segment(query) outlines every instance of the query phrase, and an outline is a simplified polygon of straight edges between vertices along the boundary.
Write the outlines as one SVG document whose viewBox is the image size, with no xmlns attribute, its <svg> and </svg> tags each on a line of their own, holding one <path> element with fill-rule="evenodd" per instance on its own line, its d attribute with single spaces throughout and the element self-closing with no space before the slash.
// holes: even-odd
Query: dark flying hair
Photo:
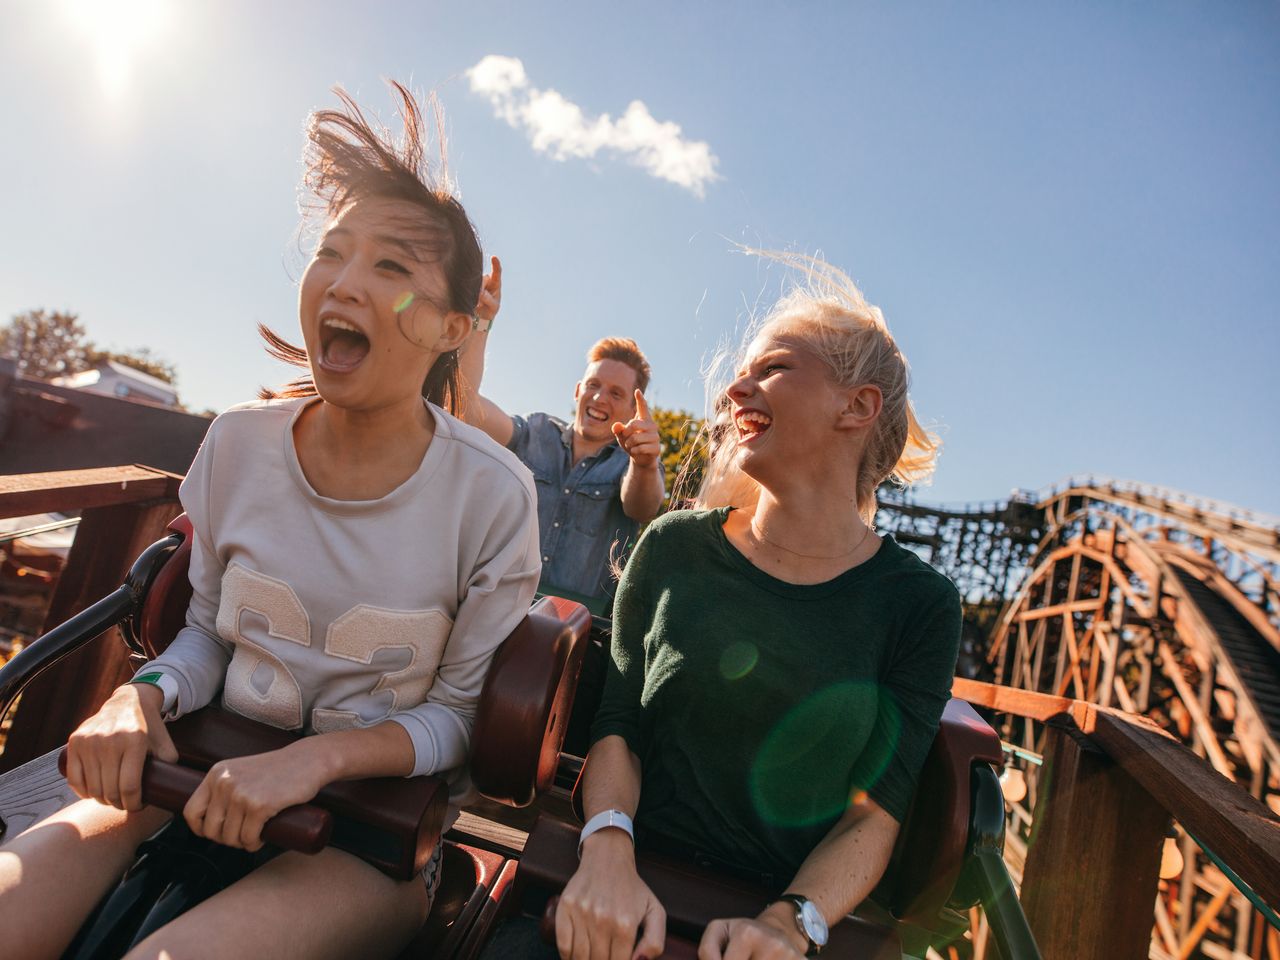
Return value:
<svg viewBox="0 0 1280 960">
<path fill-rule="evenodd" d="M 427 100 L 435 119 L 439 158 L 438 171 L 433 170 L 427 158 L 428 138 L 423 110 L 412 93 L 399 82 L 389 80 L 404 130 L 398 144 L 388 129 L 370 122 L 354 99 L 339 87 L 334 90 L 343 108 L 317 111 L 309 118 L 304 159 L 304 196 L 300 204 L 305 218 L 336 216 L 354 201 L 367 198 L 400 200 L 420 208 L 423 215 L 412 247 L 420 261 L 441 263 L 445 278 L 447 302 L 438 307 L 473 315 L 483 281 L 483 256 L 474 225 L 450 189 L 442 113 L 433 96 Z M 421 389 L 423 397 L 454 414 L 459 402 L 457 350 L 442 354 L 429 371 Z M 259 323 L 268 353 L 284 362 L 303 367 L 310 365 L 306 352 Z M 310 375 L 300 377 L 277 389 L 259 391 L 264 399 L 316 395 L 316 389 Z M 424 291 L 414 295 L 431 299 Z"/>
</svg>

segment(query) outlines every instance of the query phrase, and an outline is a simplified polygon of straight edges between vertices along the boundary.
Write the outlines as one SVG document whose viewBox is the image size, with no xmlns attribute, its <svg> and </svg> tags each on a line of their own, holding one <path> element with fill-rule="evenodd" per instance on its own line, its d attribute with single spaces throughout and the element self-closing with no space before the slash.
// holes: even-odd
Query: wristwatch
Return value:
<svg viewBox="0 0 1280 960">
<path fill-rule="evenodd" d="M 810 957 L 817 956 L 828 941 L 829 931 L 826 920 L 815 904 L 810 900 L 800 895 L 787 893 L 782 895 L 778 900 L 790 902 L 795 910 L 795 919 L 798 930 L 806 937 L 809 945 L 805 956 Z"/>
</svg>

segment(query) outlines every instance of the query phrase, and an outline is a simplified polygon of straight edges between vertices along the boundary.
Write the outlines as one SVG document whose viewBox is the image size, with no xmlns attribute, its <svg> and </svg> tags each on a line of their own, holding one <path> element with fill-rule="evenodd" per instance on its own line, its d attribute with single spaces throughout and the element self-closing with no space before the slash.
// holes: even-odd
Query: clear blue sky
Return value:
<svg viewBox="0 0 1280 960">
<path fill-rule="evenodd" d="M 304 116 L 339 82 L 381 112 L 390 107 L 381 76 L 436 89 L 447 110 L 453 169 L 485 245 L 507 263 L 505 306 L 491 344 L 486 391 L 508 410 L 567 412 L 585 348 L 600 334 L 632 334 L 652 356 L 656 404 L 702 410 L 699 360 L 776 292 L 778 274 L 732 251 L 733 241 L 817 252 L 848 271 L 883 310 L 912 363 L 918 411 L 941 425 L 947 445 L 928 501 L 990 499 L 1086 471 L 1158 483 L 1280 514 L 1277 362 L 1280 350 L 1280 7 L 1271 2 L 921 3 L 400 3 L 0 0 L 0 180 L 4 185 L 0 320 L 36 306 L 78 311 L 93 340 L 122 349 L 146 345 L 178 366 L 181 396 L 194 408 L 223 408 L 288 375 L 261 352 L 253 327 L 260 320 L 289 335 L 296 329 L 296 193 Z M 514 95 L 555 91 L 589 122 L 639 101 L 657 122 L 678 124 L 681 144 L 706 144 L 719 178 L 696 190 L 648 172 L 619 150 L 559 158 L 501 119 L 466 72 L 491 54 L 520 60 L 528 83 Z M 119 16 L 100 22 L 92 11 L 119 7 Z"/>
</svg>

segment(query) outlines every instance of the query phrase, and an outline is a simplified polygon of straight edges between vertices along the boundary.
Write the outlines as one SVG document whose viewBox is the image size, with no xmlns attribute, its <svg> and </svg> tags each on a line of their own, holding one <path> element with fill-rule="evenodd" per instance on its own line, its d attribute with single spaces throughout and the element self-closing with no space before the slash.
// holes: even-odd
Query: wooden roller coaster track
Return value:
<svg viewBox="0 0 1280 960">
<path fill-rule="evenodd" d="M 1153 720 L 1275 812 L 1280 806 L 1280 519 L 1146 485 L 1088 478 L 994 504 L 938 509 L 889 496 L 878 522 L 953 576 L 967 599 L 970 627 L 969 672 L 1007 686 L 1121 709 Z M 1154 918 L 1150 957 L 1280 957 L 1274 930 L 1189 832 L 1176 824 L 1168 841 Z M 1010 802 L 1010 859 L 1016 875 L 1034 827 L 1039 762 L 1045 751 L 1045 725 L 1024 717 L 1005 719 L 1003 730 L 1011 756 L 1012 799 L 1025 787 L 1025 799 Z"/>
</svg>

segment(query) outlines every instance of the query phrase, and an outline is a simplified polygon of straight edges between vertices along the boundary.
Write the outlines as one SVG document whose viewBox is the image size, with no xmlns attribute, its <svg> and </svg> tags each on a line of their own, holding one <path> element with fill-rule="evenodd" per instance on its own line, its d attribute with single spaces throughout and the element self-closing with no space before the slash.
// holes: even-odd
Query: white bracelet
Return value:
<svg viewBox="0 0 1280 960">
<path fill-rule="evenodd" d="M 588 837 L 602 829 L 615 828 L 625 831 L 634 843 L 634 832 L 632 818 L 624 812 L 616 809 L 608 809 L 596 814 L 589 819 L 581 831 L 578 846 L 578 855 L 581 859 L 582 844 Z"/>
</svg>

